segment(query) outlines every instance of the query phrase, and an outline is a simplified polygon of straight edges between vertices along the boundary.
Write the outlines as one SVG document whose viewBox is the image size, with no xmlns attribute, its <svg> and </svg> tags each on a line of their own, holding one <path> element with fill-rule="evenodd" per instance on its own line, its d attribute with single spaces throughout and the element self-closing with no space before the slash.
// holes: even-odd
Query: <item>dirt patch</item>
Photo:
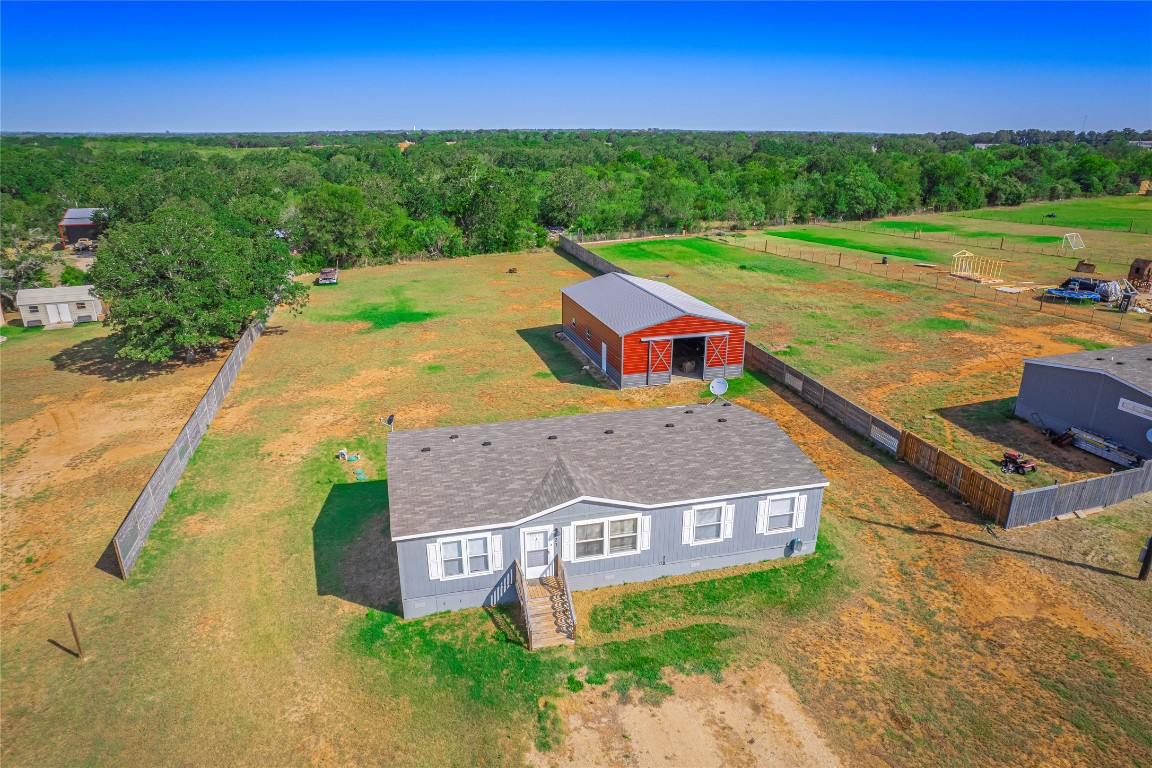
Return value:
<svg viewBox="0 0 1152 768">
<path fill-rule="evenodd" d="M 779 668 L 768 663 L 752 670 L 728 672 L 720 682 L 704 677 L 670 676 L 669 681 L 677 693 L 654 706 L 637 703 L 621 703 L 615 695 L 592 685 L 579 695 L 562 701 L 560 707 L 567 731 L 563 745 L 556 752 L 530 754 L 528 763 L 539 768 L 561 768 L 565 766 L 627 766 L 638 768 L 677 766 L 738 766 L 742 768 L 765 768 L 784 765 L 825 768 L 841 765 Z"/>
</svg>

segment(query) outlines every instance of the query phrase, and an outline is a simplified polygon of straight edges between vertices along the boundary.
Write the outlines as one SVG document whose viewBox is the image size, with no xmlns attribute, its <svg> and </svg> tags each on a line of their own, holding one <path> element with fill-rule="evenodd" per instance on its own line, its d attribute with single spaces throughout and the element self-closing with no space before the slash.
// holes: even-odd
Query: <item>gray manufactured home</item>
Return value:
<svg viewBox="0 0 1152 768">
<path fill-rule="evenodd" d="M 517 579 L 531 591 L 561 584 L 565 592 L 762 561 L 811 551 L 817 540 L 822 494 L 829 482 L 774 421 L 738 406 L 725 403 L 648 409 L 391 433 L 388 437 L 387 463 L 391 536 L 397 547 L 404 617 L 410 618 L 440 611 L 518 601 Z"/>
<path fill-rule="evenodd" d="M 1117 442 L 1130 451 L 1146 459 L 1152 459 L 1152 343 L 1135 346 L 1055 355 L 1026 359 L 1015 413 L 1041 427 L 1061 432 L 1071 427 L 1085 430 Z"/>
</svg>

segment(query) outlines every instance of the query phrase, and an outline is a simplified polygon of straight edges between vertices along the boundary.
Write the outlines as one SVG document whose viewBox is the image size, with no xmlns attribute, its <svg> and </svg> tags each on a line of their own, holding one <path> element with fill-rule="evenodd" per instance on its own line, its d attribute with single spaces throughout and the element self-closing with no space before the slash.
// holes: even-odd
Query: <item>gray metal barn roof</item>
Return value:
<svg viewBox="0 0 1152 768">
<path fill-rule="evenodd" d="M 649 506 L 763 491 L 824 485 L 828 481 L 774 421 L 739 406 L 715 404 L 679 406 L 389 433 L 387 445 L 388 488 L 392 538 L 396 539 L 470 528 L 506 526 L 583 496 Z"/>
<path fill-rule="evenodd" d="M 90 224 L 96 211 L 104 210 L 101 208 L 86 207 L 88 208 L 68 208 L 60 222 L 61 226 Z"/>
<path fill-rule="evenodd" d="M 1134 346 L 1052 355 L 1025 359 L 1024 363 L 1031 363 L 1096 371 L 1101 372 L 1152 394 L 1152 343 Z"/>
<path fill-rule="evenodd" d="M 97 300 L 91 293 L 92 285 L 82 286 L 63 286 L 48 288 L 22 289 L 17 292 L 16 301 L 17 306 L 25 306 L 31 304 L 63 302 L 73 302 L 77 301 L 84 302 Z"/>
<path fill-rule="evenodd" d="M 621 336 L 686 315 L 692 315 L 744 326 L 745 322 L 684 292 L 665 283 L 617 273 L 608 273 L 564 288 L 560 291 L 594 315 Z"/>
</svg>

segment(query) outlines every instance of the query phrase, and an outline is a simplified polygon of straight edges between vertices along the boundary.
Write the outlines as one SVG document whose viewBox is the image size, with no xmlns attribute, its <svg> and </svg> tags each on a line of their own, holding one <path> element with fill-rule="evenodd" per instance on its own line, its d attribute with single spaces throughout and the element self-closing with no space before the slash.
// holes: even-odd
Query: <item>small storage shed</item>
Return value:
<svg viewBox="0 0 1152 768">
<path fill-rule="evenodd" d="M 72 246 L 81 238 L 95 239 L 100 233 L 102 224 L 94 220 L 96 213 L 105 210 L 101 208 L 68 208 L 58 226 L 62 246 L 66 248 Z"/>
<path fill-rule="evenodd" d="M 1023 376 L 1015 409 L 1016 415 L 1043 427 L 1060 432 L 1075 427 L 1112 440 L 1145 459 L 1152 459 L 1152 343 L 1136 346 L 1054 355 L 1025 359 Z"/>
<path fill-rule="evenodd" d="M 561 289 L 564 333 L 621 388 L 668 384 L 674 376 L 707 380 L 739 377 L 743 371 L 745 322 L 666 283 L 617 273 L 610 273 Z"/>
<path fill-rule="evenodd" d="M 63 286 L 51 288 L 24 289 L 17 292 L 16 302 L 24 327 L 45 326 L 50 329 L 71 327 L 78 323 L 97 321 L 103 313 L 103 306 L 99 299 L 91 294 L 92 284 L 82 286 Z"/>
<path fill-rule="evenodd" d="M 386 439 L 390 533 L 396 545 L 404 616 L 409 618 L 440 611 L 517 601 L 514 563 L 531 588 L 561 573 L 570 591 L 756 562 L 811 551 L 817 538 L 823 489 L 829 482 L 774 421 L 739 406 L 727 403 L 626 411 L 390 433 Z"/>
</svg>

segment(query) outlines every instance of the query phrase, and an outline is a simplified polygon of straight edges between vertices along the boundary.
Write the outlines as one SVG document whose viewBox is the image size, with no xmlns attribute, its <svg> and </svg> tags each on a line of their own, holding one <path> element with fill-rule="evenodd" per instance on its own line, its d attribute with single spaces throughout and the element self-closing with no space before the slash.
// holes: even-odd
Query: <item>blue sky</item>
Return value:
<svg viewBox="0 0 1152 768">
<path fill-rule="evenodd" d="M 1152 128 L 1152 3 L 812 3 L 800 4 L 708 3 L 404 4 L 346 3 L 62 3 L 2 2 L 0 6 L 0 129 L 5 131 L 148 132 L 587 127 L 916 132 L 953 130 L 971 132 L 1003 128 L 1092 129 Z"/>
</svg>

